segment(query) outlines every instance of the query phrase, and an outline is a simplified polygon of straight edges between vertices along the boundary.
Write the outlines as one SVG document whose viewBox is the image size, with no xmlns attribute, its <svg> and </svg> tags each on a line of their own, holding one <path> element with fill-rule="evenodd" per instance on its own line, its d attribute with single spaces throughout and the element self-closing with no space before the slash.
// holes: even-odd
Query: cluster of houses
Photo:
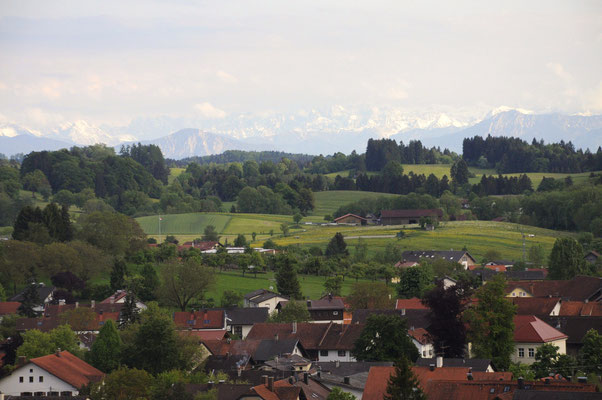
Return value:
<svg viewBox="0 0 602 400">
<path fill-rule="evenodd" d="M 559 376 L 537 381 L 516 380 L 510 372 L 499 372 L 491 361 L 471 358 L 459 359 L 445 359 L 437 356 L 430 332 L 430 310 L 417 298 L 396 300 L 395 309 L 375 310 L 351 310 L 345 298 L 327 295 L 319 299 L 306 301 L 311 322 L 267 323 L 269 314 L 281 310 L 290 299 L 272 291 L 263 289 L 245 294 L 243 307 L 201 309 L 173 313 L 173 321 L 181 334 L 196 338 L 203 349 L 203 368 L 211 377 L 221 372 L 229 376 L 228 383 L 215 380 L 204 385 L 189 385 L 185 388 L 192 393 L 216 388 L 218 399 L 325 400 L 335 386 L 359 398 L 370 400 L 382 400 L 390 375 L 395 372 L 391 362 L 361 362 L 354 358 L 352 350 L 370 315 L 379 314 L 393 315 L 407 321 L 408 334 L 421 356 L 412 370 L 430 399 L 540 399 L 561 391 L 572 398 L 594 398 L 595 385 L 585 382 L 571 382 Z M 554 343 L 562 354 L 577 355 L 588 329 L 602 330 L 602 278 L 579 276 L 571 280 L 560 281 L 542 280 L 523 280 L 507 281 L 506 295 L 516 306 L 513 361 L 531 365 L 539 347 L 546 343 Z M 0 396 L 61 396 L 78 395 L 79 387 L 103 379 L 102 373 L 64 350 L 53 354 L 29 360 L 18 360 L 16 370 L 0 380 Z M 62 312 L 86 306 L 97 316 L 90 324 L 78 328 L 81 346 L 89 348 L 105 320 L 112 319 L 118 322 L 126 293 L 120 291 L 101 302 L 87 305 L 71 304 L 51 304 L 53 288 L 40 287 L 42 316 L 38 318 L 19 318 L 16 325 L 19 331 L 34 329 L 49 331 L 60 324 Z M 473 261 L 467 252 L 447 252 L 439 255 L 470 266 Z M 15 313 L 19 303 L 17 297 L 10 302 L 0 303 L 0 315 Z M 406 255 L 409 260 L 434 256 L 428 252 L 413 252 Z M 453 279 L 445 284 L 454 285 Z"/>
<path fill-rule="evenodd" d="M 382 210 L 379 216 L 372 214 L 367 214 L 365 218 L 354 214 L 347 214 L 334 219 L 335 224 L 356 225 L 400 225 L 419 224 L 421 219 L 430 218 L 433 222 L 438 221 L 439 222 L 443 220 L 443 211 L 440 209 L 404 209 L 400 210 Z"/>
</svg>

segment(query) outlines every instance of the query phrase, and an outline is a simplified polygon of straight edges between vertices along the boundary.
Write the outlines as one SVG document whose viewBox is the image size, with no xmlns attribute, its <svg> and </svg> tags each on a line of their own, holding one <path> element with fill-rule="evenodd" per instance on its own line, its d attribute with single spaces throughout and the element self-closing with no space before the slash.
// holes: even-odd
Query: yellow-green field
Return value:
<svg viewBox="0 0 602 400">
<path fill-rule="evenodd" d="M 172 167 L 174 168 L 170 168 L 170 173 L 168 177 L 168 183 L 171 184 L 175 179 L 178 176 L 185 171 L 185 168 L 180 168 Z"/>
<path fill-rule="evenodd" d="M 367 198 L 388 197 L 395 197 L 395 194 L 373 192 L 355 191 L 323 191 L 314 193 L 315 204 L 315 208 L 312 213 L 312 215 L 322 217 L 326 215 L 331 215 L 342 205 Z"/>
</svg>

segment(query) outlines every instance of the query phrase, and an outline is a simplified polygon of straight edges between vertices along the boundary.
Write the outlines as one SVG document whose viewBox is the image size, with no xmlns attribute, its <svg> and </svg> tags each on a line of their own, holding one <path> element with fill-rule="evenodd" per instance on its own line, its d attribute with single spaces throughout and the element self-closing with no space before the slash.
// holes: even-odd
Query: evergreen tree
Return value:
<svg viewBox="0 0 602 400">
<path fill-rule="evenodd" d="M 32 277 L 23 293 L 23 299 L 21 300 L 21 304 L 18 309 L 18 313 L 23 316 L 31 318 L 38 317 L 40 313 L 33 308 L 40 306 L 41 302 L 37 291 L 38 285 L 35 278 L 36 277 Z"/>
<path fill-rule="evenodd" d="M 583 251 L 582 245 L 572 238 L 558 238 L 555 242 L 549 260 L 549 275 L 550 279 L 565 280 L 571 279 L 583 271 L 584 266 Z"/>
<path fill-rule="evenodd" d="M 502 275 L 498 274 L 475 293 L 479 303 L 475 306 L 466 311 L 466 319 L 470 326 L 469 336 L 477 358 L 490 358 L 497 368 L 505 370 L 510 366 L 511 356 L 514 350 L 514 327 L 513 318 L 516 313 L 516 307 L 505 296 L 505 281 Z"/>
<path fill-rule="evenodd" d="M 276 282 L 279 293 L 292 299 L 302 299 L 302 295 L 295 265 L 296 261 L 286 254 L 285 256 L 280 257 L 278 261 L 279 266 L 278 271 L 276 274 Z"/>
<path fill-rule="evenodd" d="M 136 298 L 134 294 L 129 290 L 125 299 L 124 304 L 121 310 L 120 325 L 121 330 L 131 324 L 138 322 L 140 318 L 139 315 L 139 311 L 136 304 Z"/>
<path fill-rule="evenodd" d="M 127 274 L 127 265 L 123 259 L 117 259 L 114 263 L 110 276 L 110 286 L 113 291 L 119 290 L 124 288 L 125 284 L 125 277 Z"/>
<path fill-rule="evenodd" d="M 281 323 L 306 322 L 310 320 L 310 315 L 305 302 L 303 301 L 290 301 L 279 311 L 274 311 L 270 316 L 268 322 Z"/>
<path fill-rule="evenodd" d="M 602 335 L 598 333 L 598 331 L 594 329 L 590 329 L 586 334 L 583 340 L 583 346 L 580 351 L 579 355 L 580 363 L 586 366 L 584 368 L 586 372 L 598 375 L 602 374 Z"/>
<path fill-rule="evenodd" d="M 115 323 L 109 319 L 104 324 L 100 330 L 98 335 L 94 342 L 90 351 L 87 355 L 87 359 L 90 364 L 102 371 L 108 373 L 118 368 L 120 363 L 120 355 L 122 343 L 120 336 Z"/>
<path fill-rule="evenodd" d="M 349 252 L 343 236 L 340 232 L 337 232 L 331 240 L 327 246 L 325 254 L 328 257 L 345 256 L 349 255 Z"/>
<path fill-rule="evenodd" d="M 452 179 L 453 183 L 460 186 L 468 183 L 469 174 L 467 162 L 462 159 L 457 160 L 452 166 L 450 170 L 450 175 Z"/>
<path fill-rule="evenodd" d="M 427 397 L 419 386 L 419 383 L 411 368 L 411 362 L 405 357 L 401 357 L 395 364 L 395 371 L 394 375 L 391 375 L 388 381 L 386 393 L 384 397 L 385 400 L 426 400 Z"/>
<path fill-rule="evenodd" d="M 1 283 L 0 285 L 0 302 L 5 302 L 6 300 L 6 292 Z"/>
</svg>

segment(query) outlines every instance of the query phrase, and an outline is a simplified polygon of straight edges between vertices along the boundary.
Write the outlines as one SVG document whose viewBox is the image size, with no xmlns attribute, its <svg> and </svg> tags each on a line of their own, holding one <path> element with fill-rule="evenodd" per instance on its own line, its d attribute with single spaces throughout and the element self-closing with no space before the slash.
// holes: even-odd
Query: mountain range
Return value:
<svg viewBox="0 0 602 400">
<path fill-rule="evenodd" d="M 588 148 L 594 152 L 602 143 L 602 115 L 566 115 L 557 113 L 535 114 L 522 110 L 503 108 L 491 112 L 481 119 L 453 118 L 444 113 L 409 114 L 398 111 L 373 109 L 365 111 L 347 110 L 342 107 L 334 108 L 325 113 L 316 111 L 297 113 L 293 115 L 275 114 L 264 116 L 240 115 L 212 121 L 189 120 L 165 117 L 135 120 L 126 127 L 95 126 L 84 121 L 77 121 L 63 124 L 47 133 L 42 133 L 13 124 L 0 126 L 0 153 L 7 155 L 43 150 L 54 150 L 75 145 L 87 145 L 101 142 L 118 148 L 122 145 L 135 142 L 158 144 L 166 157 L 175 159 L 221 153 L 226 150 L 273 150 L 311 154 L 331 154 L 338 151 L 349 154 L 353 150 L 364 152 L 368 138 L 388 137 L 400 141 L 421 140 L 424 145 L 435 146 L 461 152 L 463 138 L 477 135 L 510 136 L 519 137 L 530 142 L 534 138 L 548 142 L 570 141 L 578 148 Z M 181 128 L 200 125 L 203 129 L 191 128 Z M 172 132 L 164 136 L 157 132 Z M 157 139 L 148 139 L 151 134 Z"/>
</svg>

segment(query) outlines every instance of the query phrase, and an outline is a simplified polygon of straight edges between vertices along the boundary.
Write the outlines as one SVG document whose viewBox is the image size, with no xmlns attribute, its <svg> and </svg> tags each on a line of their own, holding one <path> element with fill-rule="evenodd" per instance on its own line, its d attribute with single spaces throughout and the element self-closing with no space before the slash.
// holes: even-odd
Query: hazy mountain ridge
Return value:
<svg viewBox="0 0 602 400">
<path fill-rule="evenodd" d="M 387 137 L 407 143 L 411 140 L 421 140 L 424 145 L 442 147 L 461 153 L 463 139 L 477 135 L 510 136 L 519 137 L 530 142 L 534 137 L 548 142 L 571 141 L 578 148 L 588 148 L 595 151 L 602 142 L 602 115 L 585 116 L 581 115 L 545 114 L 535 114 L 525 110 L 518 110 L 501 107 L 488 113 L 484 119 L 467 124 L 468 117 L 456 119 L 442 113 L 405 114 L 398 110 L 384 110 L 374 109 L 361 112 L 334 107 L 324 114 L 315 110 L 290 115 L 274 114 L 263 116 L 240 115 L 217 121 L 188 121 L 204 128 L 173 129 L 170 134 L 153 139 L 144 139 L 138 132 L 142 129 L 152 130 L 154 119 L 136 119 L 127 127 L 112 128 L 107 126 L 97 127 L 84 121 L 64 124 L 48 133 L 44 134 L 14 125 L 0 126 L 0 151 L 8 155 L 20 152 L 45 149 L 49 150 L 74 145 L 86 145 L 102 142 L 119 148 L 121 144 L 136 142 L 157 144 L 167 157 L 176 159 L 222 153 L 227 150 L 275 150 L 296 153 L 316 154 L 349 153 L 354 150 L 364 153 L 367 139 Z M 178 118 L 158 117 L 159 131 L 185 122 Z M 47 142 L 38 139 L 52 140 Z"/>
</svg>

